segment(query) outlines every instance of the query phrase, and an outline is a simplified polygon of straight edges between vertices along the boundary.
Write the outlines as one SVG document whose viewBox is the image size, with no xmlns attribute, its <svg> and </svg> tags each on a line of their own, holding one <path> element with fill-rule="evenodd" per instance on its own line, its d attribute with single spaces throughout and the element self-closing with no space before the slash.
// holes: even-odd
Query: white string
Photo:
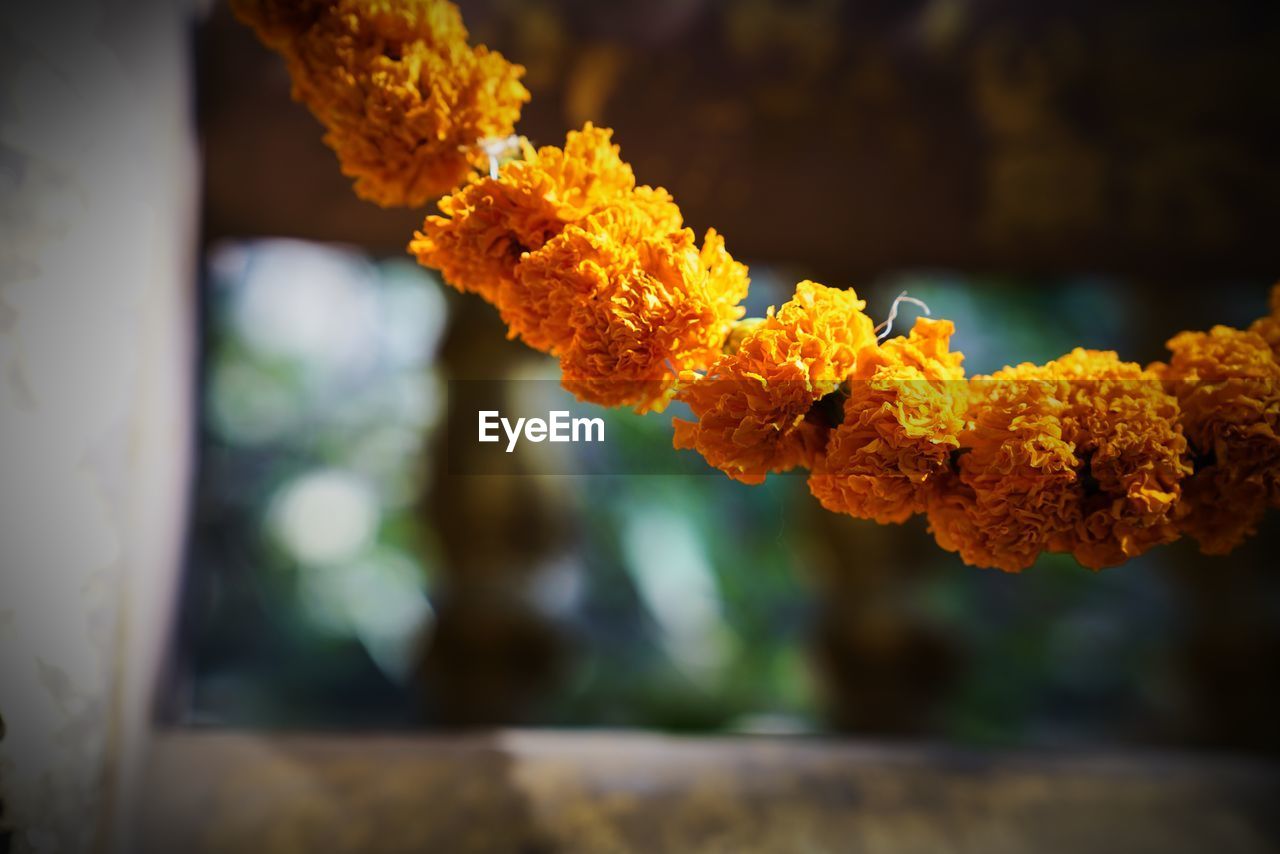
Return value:
<svg viewBox="0 0 1280 854">
<path fill-rule="evenodd" d="M 476 144 L 489 158 L 489 174 L 492 179 L 497 179 L 501 158 L 509 152 L 518 148 L 521 140 L 518 135 L 513 134 L 506 137 L 491 137 L 482 139 Z"/>
<path fill-rule="evenodd" d="M 891 306 L 888 316 L 885 321 L 874 328 L 877 335 L 877 340 L 883 340 L 891 334 L 893 325 L 898 313 L 900 303 L 909 302 L 919 307 L 925 316 L 931 316 L 931 312 L 927 304 L 920 299 L 909 296 L 905 290 L 895 298 Z"/>
</svg>

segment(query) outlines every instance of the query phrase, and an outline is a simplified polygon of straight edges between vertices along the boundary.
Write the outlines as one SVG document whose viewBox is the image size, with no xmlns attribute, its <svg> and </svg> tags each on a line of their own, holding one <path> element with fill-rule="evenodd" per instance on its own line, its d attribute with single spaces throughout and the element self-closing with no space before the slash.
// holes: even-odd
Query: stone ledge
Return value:
<svg viewBox="0 0 1280 854">
<path fill-rule="evenodd" d="M 285 735 L 175 730 L 158 735 L 149 768 L 138 837 L 143 851 L 700 851 L 1039 852 L 1163 852 L 1270 852 L 1280 844 L 1273 806 L 1280 801 L 1280 767 L 1231 758 L 1158 753 L 989 753 L 923 745 L 886 745 L 834 740 L 773 738 L 685 738 L 643 733 L 506 731 L 463 735 Z"/>
</svg>

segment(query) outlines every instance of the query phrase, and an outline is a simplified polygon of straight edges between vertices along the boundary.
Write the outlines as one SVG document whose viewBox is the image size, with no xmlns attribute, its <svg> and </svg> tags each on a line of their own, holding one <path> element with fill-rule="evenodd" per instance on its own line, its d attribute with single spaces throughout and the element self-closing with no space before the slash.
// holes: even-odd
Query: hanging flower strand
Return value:
<svg viewBox="0 0 1280 854">
<path fill-rule="evenodd" d="M 829 510 L 890 525 L 923 514 L 938 543 L 970 564 L 1016 572 L 1031 566 L 1043 552 L 1069 553 L 1090 569 L 1115 565 L 1187 534 L 1211 555 L 1227 553 L 1254 531 L 1267 510 L 1280 506 L 1280 284 L 1271 291 L 1270 313 L 1242 331 L 1221 326 L 1170 338 L 1171 360 L 1144 368 L 1108 352 L 1079 349 L 1043 365 L 1022 364 L 968 380 L 950 341 L 955 327 L 904 292 L 875 327 L 854 292 L 801 281 L 791 299 L 765 317 L 742 320 L 749 275 L 713 229 L 699 243 L 667 191 L 639 184 L 608 130 L 588 123 L 559 146 L 534 148 L 513 130 L 528 93 L 518 81 L 524 70 L 481 46 L 471 47 L 456 7 L 443 0 L 232 0 L 235 13 L 286 59 L 297 98 L 317 115 L 358 195 L 385 205 L 416 205 L 446 193 L 408 247 L 421 263 L 440 270 L 448 285 L 494 304 L 512 336 L 560 359 L 563 383 L 583 401 L 660 411 L 674 396 L 688 405 L 695 420 L 675 419 L 673 445 L 697 452 L 732 479 L 759 484 L 769 473 L 807 467 L 810 492 Z M 908 301 L 924 311 L 906 336 L 891 337 L 899 306 Z"/>
</svg>

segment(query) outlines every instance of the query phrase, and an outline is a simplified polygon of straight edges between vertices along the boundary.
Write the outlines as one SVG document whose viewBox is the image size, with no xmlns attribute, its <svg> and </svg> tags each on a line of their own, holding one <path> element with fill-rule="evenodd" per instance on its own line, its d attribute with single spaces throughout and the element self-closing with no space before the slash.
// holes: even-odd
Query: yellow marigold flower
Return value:
<svg viewBox="0 0 1280 854">
<path fill-rule="evenodd" d="M 1056 374 L 1069 380 L 1067 409 L 1063 416 L 1065 437 L 1074 444 L 1079 463 L 1081 514 L 1076 524 L 1049 543 L 1052 550 L 1071 552 L 1081 564 L 1094 570 L 1120 563 L 1157 545 L 1176 540 L 1180 534 L 1175 520 L 1183 480 L 1191 471 L 1176 398 L 1166 392 L 1157 374 L 1134 363 L 1121 362 L 1114 353 L 1078 349 L 1051 364 Z"/>
<path fill-rule="evenodd" d="M 1175 399 L 1164 391 L 1157 374 L 1119 360 L 1115 353 L 1078 349 L 1041 367 L 1027 364 L 1006 369 L 976 383 L 973 416 L 976 427 L 961 437 L 962 453 L 956 483 L 929 508 L 939 542 L 960 553 L 968 561 L 1016 572 L 1032 564 L 1041 550 L 1070 552 L 1084 566 L 1094 569 L 1117 564 L 1179 536 L 1175 519 L 1183 478 L 1190 472 Z"/>
<path fill-rule="evenodd" d="M 641 412 L 665 408 L 681 372 L 706 369 L 720 353 L 732 325 L 743 311 L 739 304 L 746 295 L 749 281 L 746 268 L 727 253 L 722 237 L 710 229 L 700 251 L 689 229 L 664 237 L 645 237 L 633 248 L 620 243 L 584 262 L 600 279 L 595 290 L 573 306 L 569 317 L 573 335 L 561 354 L 562 384 L 580 399 L 606 406 L 629 405 Z"/>
<path fill-rule="evenodd" d="M 960 352 L 950 352 L 949 343 L 955 327 L 951 322 L 919 318 L 909 336 L 894 338 L 879 346 L 870 345 L 860 352 L 844 406 L 844 421 L 831 432 L 826 449 L 809 478 L 809 488 L 826 509 L 884 523 L 899 523 L 926 509 L 929 491 L 949 472 L 951 455 L 959 446 L 959 435 L 964 430 L 968 396 Z"/>
<path fill-rule="evenodd" d="M 1044 378 L 1039 367 L 1024 364 L 975 379 L 971 386 L 970 426 L 962 433 L 955 474 L 931 496 L 928 511 L 930 527 L 942 548 L 958 552 L 967 564 L 1017 572 L 1029 567 L 1054 537 L 1073 526 L 1080 513 L 1075 470 L 1078 462 L 1072 444 L 1063 435 L 1062 416 L 1066 406 L 1065 384 Z"/>
<path fill-rule="evenodd" d="M 631 246 L 621 246 L 609 230 L 571 225 L 537 251 L 527 253 L 514 271 L 513 278 L 500 286 L 494 300 L 508 329 L 508 338 L 518 336 L 533 348 L 556 355 L 563 353 L 572 342 L 574 331 L 572 312 L 578 303 L 605 289 L 609 280 L 626 263 L 621 259 L 636 253 Z"/>
<path fill-rule="evenodd" d="M 503 281 L 498 290 L 496 302 L 503 320 L 508 326 L 508 337 L 519 337 L 535 349 L 559 355 L 568 348 L 574 334 L 571 314 L 578 302 L 605 288 L 608 278 L 627 262 L 637 260 L 639 246 L 647 239 L 661 240 L 671 245 L 671 252 L 679 245 L 687 256 L 692 245 L 692 231 L 657 232 L 655 228 L 669 223 L 655 223 L 650 211 L 638 205 L 620 203 L 612 205 L 564 230 L 537 250 L 525 254 L 517 265 L 511 278 Z M 718 283 L 718 292 L 723 296 L 736 291 L 738 284 Z M 723 252 L 723 241 L 709 234 L 708 253 L 717 245 Z"/>
<path fill-rule="evenodd" d="M 1210 332 L 1182 332 L 1167 343 L 1172 355 L 1169 364 L 1152 366 L 1164 377 L 1167 389 L 1179 399 L 1182 424 L 1196 462 L 1196 471 L 1187 486 L 1181 529 L 1196 539 L 1206 554 L 1226 554 L 1253 532 L 1268 503 L 1280 506 L 1280 367 L 1266 339 L 1256 333 L 1216 325 Z"/>
<path fill-rule="evenodd" d="M 1280 358 L 1280 282 L 1272 287 L 1270 295 L 1270 314 L 1257 320 L 1250 326 L 1249 331 L 1259 335 L 1267 342 L 1276 358 Z"/>
<path fill-rule="evenodd" d="M 665 190 L 636 186 L 632 168 L 621 159 L 618 146 L 611 142 L 612 131 L 587 124 L 582 130 L 569 132 L 564 148 L 524 146 L 524 159 L 503 163 L 497 178 L 479 177 L 439 202 L 440 215 L 429 216 L 408 247 L 423 265 L 439 269 L 447 282 L 460 291 L 474 293 L 497 305 L 502 291 L 517 289 L 516 270 L 524 253 L 537 251 L 569 225 L 613 208 L 618 218 L 638 223 L 634 230 L 657 235 L 680 230 L 682 223 L 681 213 Z"/>
<path fill-rule="evenodd" d="M 800 283 L 793 298 L 743 334 L 735 350 L 720 357 L 703 378 L 692 374 L 677 397 L 689 405 L 697 421 L 675 420 L 674 447 L 697 450 L 712 466 L 745 483 L 760 483 L 769 471 L 784 471 L 799 465 L 810 465 L 825 443 L 828 426 L 809 416 L 816 402 L 839 387 L 853 370 L 859 351 L 875 341 L 872 323 L 862 310 L 866 304 L 851 290 L 841 290 L 806 281 Z"/>
<path fill-rule="evenodd" d="M 416 206 L 461 184 L 481 160 L 474 145 L 483 138 L 510 136 L 529 93 L 519 81 L 525 70 L 482 46 L 471 47 L 457 7 L 443 0 L 232 0 L 237 17 L 254 27 L 263 41 L 284 56 L 292 78 L 294 98 L 304 103 L 326 128 L 325 141 L 337 154 L 343 173 L 355 179 L 355 191 L 361 197 L 384 206 Z"/>
</svg>

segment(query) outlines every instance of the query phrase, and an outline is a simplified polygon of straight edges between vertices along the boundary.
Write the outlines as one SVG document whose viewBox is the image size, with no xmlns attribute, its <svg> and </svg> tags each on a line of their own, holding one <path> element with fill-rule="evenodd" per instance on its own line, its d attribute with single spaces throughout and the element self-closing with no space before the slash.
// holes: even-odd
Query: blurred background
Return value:
<svg viewBox="0 0 1280 854">
<path fill-rule="evenodd" d="M 425 211 L 382 210 L 356 199 L 306 109 L 291 102 L 285 67 L 217 2 L 195 36 L 203 173 L 198 467 L 176 643 L 165 698 L 167 719 L 191 724 L 360 729 L 508 724 L 751 733 L 836 732 L 990 745 L 1169 745 L 1274 753 L 1280 746 L 1278 527 L 1274 513 L 1250 542 L 1228 558 L 1205 558 L 1185 541 L 1099 574 L 1052 555 L 1019 577 L 969 568 L 935 546 L 921 519 L 892 528 L 825 513 L 795 475 L 750 488 L 709 472 L 696 459 L 675 463 L 669 415 L 607 412 L 610 460 L 524 459 L 511 475 L 463 475 L 443 436 L 451 382 L 512 379 L 530 413 L 561 403 L 554 362 L 507 340 L 492 308 L 451 291 L 403 251 Z M 749 314 L 784 301 L 800 278 L 856 288 L 877 321 L 904 288 L 954 322 L 970 373 L 1055 357 L 1080 344 L 1144 363 L 1163 356 L 1163 341 L 1180 329 L 1245 324 L 1265 311 L 1267 288 L 1280 272 L 1273 207 L 1280 194 L 1280 7 L 1268 2 L 769 2 L 461 2 L 472 36 L 526 65 L 533 98 L 518 129 L 542 145 L 589 120 L 612 127 L 640 181 L 669 188 L 697 232 L 713 225 L 753 271 Z"/>
</svg>

